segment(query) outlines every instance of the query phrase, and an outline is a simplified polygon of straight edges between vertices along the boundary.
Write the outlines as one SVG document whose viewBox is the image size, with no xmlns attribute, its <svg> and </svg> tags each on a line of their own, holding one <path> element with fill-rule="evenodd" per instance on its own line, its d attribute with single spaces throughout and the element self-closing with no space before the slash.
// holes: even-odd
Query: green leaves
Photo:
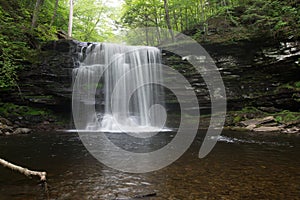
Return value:
<svg viewBox="0 0 300 200">
<path fill-rule="evenodd" d="M 239 30 L 246 30 L 247 35 L 258 36 L 280 37 L 284 38 L 292 35 L 300 38 L 300 16 L 300 10 L 298 5 L 288 1 L 270 0 L 183 0 L 168 0 L 169 6 L 170 19 L 172 28 L 179 32 L 192 30 L 191 32 L 196 33 L 195 38 L 203 38 L 206 33 L 207 35 L 211 25 L 214 28 L 218 29 L 220 20 L 223 20 L 223 24 L 227 24 L 229 25 L 228 29 L 235 27 Z M 121 20 L 122 24 L 126 27 L 132 28 L 141 27 L 156 27 L 167 28 L 166 22 L 164 19 L 163 4 L 163 0 L 126 0 L 123 9 L 123 14 Z M 207 30 L 202 31 L 200 27 L 204 27 L 204 24 L 208 24 Z M 214 21 L 218 21 L 218 24 L 210 24 Z M 198 34 L 202 32 L 202 36 Z M 192 29 L 199 29 L 198 31 Z"/>
<path fill-rule="evenodd" d="M 283 1 L 275 1 L 267 0 L 269 1 L 261 0 L 255 0 L 251 6 L 247 7 L 245 12 L 241 16 L 242 23 L 247 26 L 251 28 L 256 32 L 260 32 L 265 35 L 266 30 L 271 35 L 277 37 L 287 37 L 291 35 L 299 35 L 299 31 L 295 30 L 295 27 L 299 27 L 296 22 L 300 15 L 299 10 L 294 7 Z"/>
<path fill-rule="evenodd" d="M 17 75 L 17 71 L 21 66 L 20 62 L 24 61 L 27 54 L 27 45 L 26 38 L 24 35 L 23 30 L 26 29 L 26 24 L 15 23 L 15 20 L 22 22 L 24 18 L 20 17 L 14 18 L 11 14 L 0 7 L 0 28 L 1 26 L 0 33 L 0 88 L 6 87 L 10 87 L 16 85 Z"/>
</svg>

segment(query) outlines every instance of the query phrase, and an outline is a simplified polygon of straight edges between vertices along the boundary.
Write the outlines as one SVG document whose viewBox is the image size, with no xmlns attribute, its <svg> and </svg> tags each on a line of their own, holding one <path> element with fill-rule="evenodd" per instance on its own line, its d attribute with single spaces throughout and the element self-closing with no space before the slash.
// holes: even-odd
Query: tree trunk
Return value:
<svg viewBox="0 0 300 200">
<path fill-rule="evenodd" d="M 31 29 L 32 31 L 35 27 L 36 29 L 38 17 L 40 10 L 40 8 L 43 2 L 43 0 L 37 0 L 35 6 L 33 13 L 32 21 L 31 25 Z"/>
<path fill-rule="evenodd" d="M 58 6 L 59 0 L 56 0 L 56 4 L 55 5 L 53 14 L 52 19 L 50 25 L 51 26 L 52 26 L 55 20 L 57 13 Z"/>
<path fill-rule="evenodd" d="M 70 0 L 70 5 L 69 18 L 68 33 L 68 37 L 71 38 L 72 36 L 73 19 L 73 0 Z"/>
<path fill-rule="evenodd" d="M 174 23 L 176 30 L 177 31 L 179 31 L 178 25 L 177 18 L 176 10 L 174 9 L 173 13 Z"/>
<path fill-rule="evenodd" d="M 161 42 L 160 30 L 158 20 L 157 9 L 155 5 L 154 7 L 155 11 L 154 9 L 155 24 L 158 38 L 157 41 L 158 39 L 158 44 L 162 43 Z"/>
<path fill-rule="evenodd" d="M 165 17 L 168 29 L 169 29 L 170 34 L 172 38 L 172 41 L 176 40 L 175 39 L 171 24 L 169 14 L 168 4 L 167 0 L 164 0 L 164 1 Z"/>
<path fill-rule="evenodd" d="M 180 8 L 180 31 L 183 31 L 184 29 L 183 16 L 182 12 L 182 8 Z"/>
</svg>

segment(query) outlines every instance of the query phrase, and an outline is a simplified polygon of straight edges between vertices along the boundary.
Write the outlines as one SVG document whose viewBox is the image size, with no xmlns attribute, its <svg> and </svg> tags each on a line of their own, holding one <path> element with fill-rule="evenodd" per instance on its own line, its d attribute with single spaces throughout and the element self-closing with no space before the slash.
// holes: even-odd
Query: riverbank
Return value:
<svg viewBox="0 0 300 200">
<path fill-rule="evenodd" d="M 65 129 L 68 125 L 69 122 L 62 115 L 62 113 L 59 114 L 50 109 L 33 107 L 24 105 L 18 105 L 14 103 L 6 103 L 0 102 L 0 135 L 14 135 L 27 134 L 33 132 L 49 132 L 54 131 L 60 129 Z"/>
<path fill-rule="evenodd" d="M 298 112 L 283 111 L 271 114 L 269 113 L 263 112 L 255 108 L 246 108 L 239 111 L 229 111 L 226 116 L 224 128 L 224 132 L 229 130 L 238 133 L 242 133 L 246 132 L 256 134 L 264 134 L 268 135 L 271 133 L 274 135 L 300 136 L 300 113 Z M 61 118 L 53 116 L 49 117 L 43 116 L 43 121 L 41 116 L 34 116 L 40 120 L 30 121 L 28 116 L 26 117 L 19 115 L 20 116 L 15 116 L 17 120 L 13 121 L 0 116 L 0 136 L 9 136 L 42 132 L 53 132 L 59 130 L 64 130 L 69 128 L 70 124 L 67 120 L 62 120 Z M 200 116 L 200 122 L 199 129 L 207 129 L 209 125 L 211 116 L 209 115 Z M 171 115 L 168 121 L 173 121 L 167 125 L 168 127 L 179 126 L 180 120 L 179 115 Z M 194 116 L 190 116 L 191 120 L 195 120 Z M 19 121 L 25 118 L 28 120 Z"/>
<path fill-rule="evenodd" d="M 281 111 L 274 108 L 259 108 L 249 107 L 239 111 L 231 111 L 227 113 L 225 127 L 227 130 L 244 131 L 249 131 L 261 133 L 267 132 L 282 133 L 290 135 L 295 135 L 300 136 L 300 112 L 293 112 L 286 110 Z M 265 109 L 263 110 L 259 109 Z"/>
</svg>

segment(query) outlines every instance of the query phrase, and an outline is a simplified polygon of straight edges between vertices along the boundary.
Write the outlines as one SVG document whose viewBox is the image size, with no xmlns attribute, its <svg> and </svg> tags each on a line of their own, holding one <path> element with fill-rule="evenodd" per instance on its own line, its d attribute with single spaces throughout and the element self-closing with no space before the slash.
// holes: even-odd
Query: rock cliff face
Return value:
<svg viewBox="0 0 300 200">
<path fill-rule="evenodd" d="M 19 75 L 19 82 L 20 90 L 12 92 L 12 91 L 3 92 L 1 96 L 2 100 L 6 102 L 14 102 L 21 105 L 44 106 L 51 108 L 64 109 L 70 110 L 70 102 L 72 91 L 71 84 L 72 86 L 72 70 L 78 63 L 78 55 L 80 52 L 80 46 L 85 44 L 76 41 L 64 40 L 55 41 L 49 42 L 42 47 L 37 64 L 35 64 L 30 67 L 26 67 Z"/>
<path fill-rule="evenodd" d="M 300 68 L 299 64 L 300 54 L 300 43 L 296 42 L 287 42 L 275 44 L 270 44 L 254 42 L 239 42 L 241 43 L 227 45 L 217 44 L 206 44 L 202 45 L 214 60 L 223 79 L 226 89 L 229 110 L 238 110 L 246 106 L 252 106 L 271 111 L 281 110 L 285 109 L 293 111 L 299 111 L 300 107 Z M 163 59 L 165 64 L 173 67 L 183 74 L 189 81 L 195 90 L 199 100 L 200 107 L 205 107 L 209 106 L 209 93 L 206 88 L 203 80 L 188 62 L 183 60 L 179 57 L 166 51 Z M 169 99 L 173 101 L 173 96 L 169 94 Z"/>
<path fill-rule="evenodd" d="M 229 110 L 235 110 L 240 109 L 245 106 L 251 106 L 260 107 L 263 109 L 286 109 L 294 111 L 299 111 L 300 93 L 300 68 L 299 64 L 300 52 L 299 42 L 292 42 L 278 43 L 278 45 L 266 45 L 255 42 L 239 42 L 241 43 L 228 45 L 215 44 L 203 45 L 214 60 L 222 76 L 227 90 L 228 106 Z M 2 100 L 22 104 L 27 104 L 37 106 L 44 106 L 61 110 L 70 110 L 71 106 L 72 80 L 72 71 L 74 67 L 78 66 L 78 57 L 82 48 L 88 44 L 75 41 L 65 40 L 60 40 L 47 43 L 42 47 L 39 64 L 34 65 L 24 70 L 19 77 L 20 83 L 20 92 L 2 91 L 1 96 Z M 210 104 L 209 93 L 201 77 L 188 62 L 179 57 L 168 52 L 164 52 L 163 60 L 164 64 L 171 66 L 176 69 L 186 77 L 190 82 L 199 98 L 200 106 L 209 109 Z M 167 95 L 167 102 L 171 108 L 176 106 L 174 97 L 171 93 Z"/>
</svg>

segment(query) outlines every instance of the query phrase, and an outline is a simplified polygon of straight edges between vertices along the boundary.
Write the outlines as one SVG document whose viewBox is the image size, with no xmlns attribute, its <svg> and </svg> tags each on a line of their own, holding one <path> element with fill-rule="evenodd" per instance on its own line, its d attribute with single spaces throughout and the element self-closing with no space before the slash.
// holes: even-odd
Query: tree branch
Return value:
<svg viewBox="0 0 300 200">
<path fill-rule="evenodd" d="M 29 177 L 32 176 L 38 176 L 40 177 L 40 181 L 42 182 L 46 182 L 46 177 L 47 173 L 46 172 L 34 171 L 30 170 L 26 168 L 21 167 L 6 161 L 6 160 L 0 158 L 0 165 L 1 165 L 15 171 L 19 171 L 18 172 L 25 175 Z"/>
</svg>

